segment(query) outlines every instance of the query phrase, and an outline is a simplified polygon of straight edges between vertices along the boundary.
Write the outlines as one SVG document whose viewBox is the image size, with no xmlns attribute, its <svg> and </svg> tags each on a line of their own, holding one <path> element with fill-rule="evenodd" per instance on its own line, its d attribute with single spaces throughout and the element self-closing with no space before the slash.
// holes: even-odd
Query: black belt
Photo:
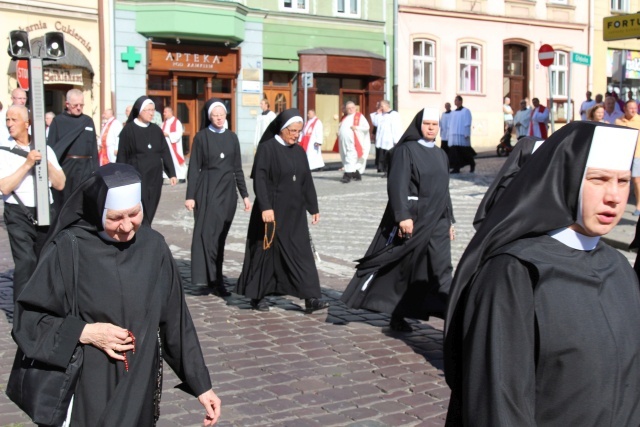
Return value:
<svg viewBox="0 0 640 427">
<path fill-rule="evenodd" d="M 91 156 L 86 156 L 72 155 L 68 155 L 64 158 L 69 159 L 90 159 L 93 157 Z"/>
</svg>

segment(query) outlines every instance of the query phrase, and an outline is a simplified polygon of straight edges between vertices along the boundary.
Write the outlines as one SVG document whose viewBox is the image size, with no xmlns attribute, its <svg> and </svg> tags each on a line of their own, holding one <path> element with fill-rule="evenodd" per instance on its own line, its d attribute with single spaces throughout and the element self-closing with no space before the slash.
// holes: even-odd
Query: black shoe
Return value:
<svg viewBox="0 0 640 427">
<path fill-rule="evenodd" d="M 260 299 L 251 299 L 251 307 L 255 310 L 264 312 L 268 312 L 270 309 L 268 304 L 263 297 Z"/>
<path fill-rule="evenodd" d="M 359 171 L 356 171 L 356 172 L 352 174 L 352 179 L 355 181 L 361 181 L 362 179 L 362 177 Z"/>
<path fill-rule="evenodd" d="M 391 330 L 398 332 L 411 332 L 414 330 L 413 329 L 405 319 L 401 317 L 393 317 L 392 315 L 392 317 L 389 324 Z"/>
<path fill-rule="evenodd" d="M 231 294 L 226 288 L 223 284 L 218 284 L 218 282 L 211 282 L 209 285 L 212 294 L 219 297 L 226 297 L 231 296 Z"/>
<path fill-rule="evenodd" d="M 380 177 L 383 178 L 388 178 L 388 174 L 386 172 Z"/>
<path fill-rule="evenodd" d="M 471 165 L 470 168 L 470 173 L 474 173 L 475 169 L 475 163 Z"/>
<path fill-rule="evenodd" d="M 310 299 L 305 299 L 305 313 L 310 314 L 316 311 L 324 309 L 329 307 L 329 303 L 325 301 L 322 301 L 316 298 L 308 298 Z"/>
<path fill-rule="evenodd" d="M 344 173 L 343 177 L 341 178 L 340 182 L 345 183 L 349 183 L 351 181 L 352 177 L 350 173 Z"/>
<path fill-rule="evenodd" d="M 460 169 L 452 169 L 450 172 L 450 174 L 458 174 L 460 173 Z"/>
</svg>

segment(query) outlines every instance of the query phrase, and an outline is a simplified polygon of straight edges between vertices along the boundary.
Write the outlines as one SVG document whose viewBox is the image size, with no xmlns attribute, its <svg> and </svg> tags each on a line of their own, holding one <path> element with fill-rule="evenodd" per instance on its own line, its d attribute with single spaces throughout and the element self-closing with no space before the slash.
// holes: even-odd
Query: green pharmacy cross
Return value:
<svg viewBox="0 0 640 427">
<path fill-rule="evenodd" d="M 126 52 L 121 53 L 121 59 L 123 62 L 127 62 L 127 65 L 129 69 L 134 69 L 136 63 L 141 62 L 141 55 L 137 53 L 136 52 L 136 48 L 131 46 L 128 46 Z"/>
</svg>

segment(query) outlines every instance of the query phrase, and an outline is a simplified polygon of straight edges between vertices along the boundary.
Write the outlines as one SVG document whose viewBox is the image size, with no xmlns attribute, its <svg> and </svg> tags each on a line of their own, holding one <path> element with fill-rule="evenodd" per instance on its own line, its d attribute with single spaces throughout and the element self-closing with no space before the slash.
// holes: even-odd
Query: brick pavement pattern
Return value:
<svg viewBox="0 0 640 427">
<path fill-rule="evenodd" d="M 193 218 L 183 207 L 186 185 L 165 186 L 154 225 L 165 237 L 178 263 L 184 282 L 188 305 L 195 323 L 216 392 L 223 402 L 220 426 L 280 426 L 284 427 L 329 426 L 371 427 L 394 426 L 443 426 L 449 395 L 442 371 L 442 321 L 412 322 L 415 332 L 404 334 L 394 333 L 387 328 L 389 316 L 362 310 L 348 310 L 338 299 L 354 271 L 354 260 L 363 255 L 377 227 L 386 204 L 386 180 L 369 170 L 360 182 L 340 184 L 341 172 L 332 170 L 313 174 L 319 198 L 321 222 L 310 229 L 321 261 L 317 263 L 325 299 L 331 304 L 327 311 L 311 315 L 303 314 L 303 302 L 290 297 L 269 297 L 271 311 L 266 313 L 251 310 L 247 299 L 234 294 L 225 300 L 211 295 L 208 290 L 194 287 L 190 281 L 190 249 Z M 452 247 L 454 267 L 473 234 L 471 223 L 477 206 L 503 159 L 480 157 L 475 174 L 463 173 L 452 177 L 450 187 L 456 220 L 457 238 Z M 197 400 L 174 388 L 180 380 L 166 368 L 159 427 L 201 425 L 205 412 Z M 31 426 L 30 420 L 3 394 L 15 351 L 7 319 L 0 315 L 0 425 Z M 249 215 L 239 207 L 228 238 L 224 265 L 228 288 L 232 289 L 241 270 Z M 10 274 L 13 266 L 4 223 L 0 235 L 0 303 L 5 312 L 11 299 Z"/>
</svg>

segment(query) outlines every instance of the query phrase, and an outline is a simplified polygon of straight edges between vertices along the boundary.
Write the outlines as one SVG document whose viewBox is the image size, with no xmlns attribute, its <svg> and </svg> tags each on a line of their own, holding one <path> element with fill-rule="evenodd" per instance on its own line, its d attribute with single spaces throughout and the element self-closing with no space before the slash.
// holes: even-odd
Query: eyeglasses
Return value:
<svg viewBox="0 0 640 427">
<path fill-rule="evenodd" d="M 84 107 L 85 104 L 69 104 L 70 109 L 71 108 Z"/>
<path fill-rule="evenodd" d="M 284 129 L 288 131 L 288 133 L 289 133 L 293 135 L 296 135 L 301 133 L 301 130 L 294 130 L 287 128 Z"/>
<path fill-rule="evenodd" d="M 211 117 L 216 118 L 222 118 L 226 117 L 226 114 L 214 114 L 212 115 L 211 116 Z"/>
<path fill-rule="evenodd" d="M 148 108 L 141 111 L 145 112 L 154 112 L 157 110 L 154 108 Z"/>
</svg>

